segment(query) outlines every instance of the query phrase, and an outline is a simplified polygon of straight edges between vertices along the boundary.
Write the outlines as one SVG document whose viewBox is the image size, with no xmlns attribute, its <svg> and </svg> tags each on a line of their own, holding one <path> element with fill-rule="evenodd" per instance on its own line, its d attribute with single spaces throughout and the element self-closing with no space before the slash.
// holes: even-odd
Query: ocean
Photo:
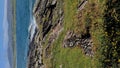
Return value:
<svg viewBox="0 0 120 68">
<path fill-rule="evenodd" d="M 27 55 L 29 46 L 29 42 L 30 42 L 29 36 L 34 33 L 34 30 L 31 31 L 33 32 L 30 32 L 30 29 L 35 29 L 33 28 L 34 24 L 34 18 L 32 14 L 32 10 L 35 0 L 16 0 L 16 44 L 17 58 L 16 56 L 17 60 L 17 68 L 26 68 L 27 62 Z"/>
</svg>

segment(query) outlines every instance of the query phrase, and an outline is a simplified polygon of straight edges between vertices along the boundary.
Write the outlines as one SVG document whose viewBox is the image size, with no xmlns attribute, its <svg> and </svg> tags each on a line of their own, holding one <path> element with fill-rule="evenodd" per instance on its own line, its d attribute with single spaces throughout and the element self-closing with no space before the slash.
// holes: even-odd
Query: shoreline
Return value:
<svg viewBox="0 0 120 68">
<path fill-rule="evenodd" d="M 37 25 L 36 20 L 33 13 L 33 10 L 35 2 L 29 2 L 30 4 L 29 11 L 30 9 L 30 21 L 28 29 L 28 35 L 29 33 L 28 37 L 29 41 L 28 42 L 28 46 L 27 55 L 26 68 L 29 68 L 28 64 L 30 63 L 29 59 L 30 57 L 29 53 L 31 52 L 28 50 L 32 49 L 30 47 L 34 42 L 35 35 L 36 33 Z"/>
<path fill-rule="evenodd" d="M 36 24 L 36 28 L 32 29 L 34 30 L 34 34 L 32 38 L 32 40 L 29 45 L 28 58 L 27 68 L 46 68 L 46 63 L 44 61 L 45 57 L 46 59 L 45 55 L 49 55 L 50 57 L 50 54 L 48 54 L 49 47 L 51 47 L 51 46 L 54 41 L 55 40 L 57 39 L 60 33 L 63 29 L 62 26 L 63 28 L 62 24 L 63 20 L 63 11 L 62 9 L 64 8 L 58 6 L 60 6 L 62 2 L 63 1 L 52 0 L 48 1 L 40 0 L 42 1 L 36 0 L 35 4 L 34 2 L 33 13 L 34 18 L 35 16 Z M 48 46 L 44 47 L 46 46 L 43 46 L 45 41 L 47 40 L 47 36 L 51 36 L 48 39 Z M 55 20 L 53 19 L 54 17 L 55 19 Z M 46 49 L 46 53 L 45 51 Z"/>
<path fill-rule="evenodd" d="M 16 59 L 17 53 L 16 55 L 17 51 L 16 48 L 17 50 L 16 45 L 16 0 L 12 0 L 12 6 L 13 12 L 12 10 L 13 14 L 13 20 L 11 21 L 13 21 L 12 25 L 12 29 L 13 29 L 12 33 L 13 43 L 12 41 L 13 47 L 13 53 L 14 57 L 13 60 L 14 58 L 13 63 L 13 68 L 17 68 L 17 59 L 16 61 L 17 57 Z"/>
<path fill-rule="evenodd" d="M 9 64 L 11 68 L 14 68 L 15 63 L 14 65 L 15 62 L 13 62 L 17 59 L 15 58 L 14 60 L 14 55 L 15 57 L 14 52 L 14 48 L 16 51 L 16 47 L 15 49 L 13 45 L 15 42 L 13 42 L 13 14 L 11 13 L 13 13 L 12 9 L 13 11 L 12 4 L 12 0 L 7 0 L 7 10 L 10 10 L 6 12 L 8 13 L 7 14 L 8 28 L 8 38 L 9 36 L 8 42 L 8 46 L 7 50 L 8 56 Z"/>
</svg>

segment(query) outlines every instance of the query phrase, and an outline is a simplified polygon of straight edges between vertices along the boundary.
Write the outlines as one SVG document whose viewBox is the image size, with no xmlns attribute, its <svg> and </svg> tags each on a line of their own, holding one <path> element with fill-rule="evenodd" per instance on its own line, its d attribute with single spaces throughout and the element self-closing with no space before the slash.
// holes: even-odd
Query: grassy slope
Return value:
<svg viewBox="0 0 120 68">
<path fill-rule="evenodd" d="M 104 9 L 101 8 L 103 1 L 99 2 L 101 1 L 97 1 L 89 0 L 88 5 L 87 4 L 84 11 L 83 9 L 83 15 L 82 19 L 83 17 L 82 21 L 78 22 L 77 17 L 76 19 L 77 15 L 76 17 L 77 12 L 76 5 L 77 7 L 78 0 L 64 0 L 64 11 L 65 15 L 64 22 L 64 29 L 57 41 L 54 43 L 53 50 L 53 58 L 54 58 L 52 62 L 53 62 L 53 67 L 55 68 L 59 68 L 60 64 L 61 66 L 62 64 L 63 68 L 98 68 L 99 64 L 98 60 L 97 60 L 99 55 L 97 56 L 93 59 L 89 58 L 91 57 L 86 57 L 82 52 L 80 48 L 77 47 L 72 49 L 70 48 L 62 48 L 62 45 L 63 39 L 65 35 L 68 30 L 73 30 L 77 32 L 76 30 L 78 29 L 79 32 L 79 30 L 81 31 L 85 29 L 83 28 L 85 27 L 81 28 L 80 26 L 77 27 L 78 24 L 82 22 L 83 24 L 83 26 L 86 26 L 87 25 L 83 23 L 86 23 L 85 19 L 89 16 L 87 15 L 91 16 L 89 17 L 92 21 L 91 25 L 92 23 L 91 31 L 93 39 L 94 40 L 100 40 L 102 36 L 102 24 L 101 26 L 102 22 L 102 15 L 101 16 L 100 14 L 102 14 L 102 11 Z M 92 4 L 94 3 L 96 4 L 96 8 L 94 10 L 90 9 L 92 8 L 91 4 Z M 95 41 L 95 46 L 99 45 L 98 44 L 100 45 L 100 43 L 97 42 L 99 41 Z M 93 24 L 96 23 L 100 26 L 96 28 Z M 99 15 L 97 15 L 98 12 L 99 14 Z M 96 16 L 96 20 L 95 18 Z"/>
<path fill-rule="evenodd" d="M 104 0 L 99 0 L 93 1 L 95 0 L 89 0 L 87 5 L 86 5 L 84 10 L 80 11 L 82 12 L 82 15 L 81 20 L 78 20 L 77 16 L 79 13 L 77 11 L 77 5 L 79 0 L 64 0 L 64 29 L 61 33 L 59 37 L 55 42 L 53 45 L 51 51 L 52 49 L 52 57 L 49 59 L 45 59 L 45 61 L 43 62 L 47 63 L 47 68 L 60 68 L 60 65 L 62 65 L 62 68 L 96 68 L 100 67 L 100 63 L 98 62 L 100 57 L 101 57 L 100 55 L 100 51 L 99 49 L 97 50 L 94 58 L 92 58 L 85 56 L 82 52 L 81 48 L 77 47 L 73 48 L 63 48 L 62 46 L 63 40 L 65 36 L 67 31 L 69 30 L 73 30 L 77 33 L 84 32 L 84 27 L 87 26 L 91 26 L 90 31 L 90 32 L 92 36 L 92 38 L 94 42 L 94 47 L 96 51 L 96 48 L 100 47 L 101 44 L 102 46 L 102 38 L 104 34 L 103 31 L 103 27 L 102 29 L 103 23 L 102 14 L 104 9 L 103 4 L 104 4 Z M 85 20 L 88 19 L 92 20 L 90 25 L 89 22 Z M 94 8 L 93 8 L 92 4 L 95 4 Z M 80 25 L 80 26 L 77 25 L 81 24 Z"/>
</svg>

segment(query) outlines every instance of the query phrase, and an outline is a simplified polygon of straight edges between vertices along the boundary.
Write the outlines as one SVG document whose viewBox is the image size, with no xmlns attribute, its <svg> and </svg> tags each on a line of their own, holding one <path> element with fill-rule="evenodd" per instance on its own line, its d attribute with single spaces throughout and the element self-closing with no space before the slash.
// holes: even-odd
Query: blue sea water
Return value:
<svg viewBox="0 0 120 68">
<path fill-rule="evenodd" d="M 17 68 L 26 68 L 27 60 L 27 55 L 29 44 L 29 33 L 28 29 L 31 22 L 32 17 L 33 19 L 32 14 L 32 8 L 35 0 L 16 0 L 16 43 L 17 49 L 16 47 L 17 53 Z"/>
</svg>

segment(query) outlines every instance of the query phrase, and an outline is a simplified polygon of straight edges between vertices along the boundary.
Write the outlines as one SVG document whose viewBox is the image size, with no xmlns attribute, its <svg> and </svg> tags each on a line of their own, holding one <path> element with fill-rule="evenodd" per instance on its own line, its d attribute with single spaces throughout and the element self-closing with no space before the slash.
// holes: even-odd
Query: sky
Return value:
<svg viewBox="0 0 120 68">
<path fill-rule="evenodd" d="M 10 68 L 10 66 L 8 60 L 8 55 L 7 57 L 8 53 L 7 55 L 8 41 L 8 28 L 7 15 L 7 0 L 0 0 L 0 68 Z"/>
</svg>

